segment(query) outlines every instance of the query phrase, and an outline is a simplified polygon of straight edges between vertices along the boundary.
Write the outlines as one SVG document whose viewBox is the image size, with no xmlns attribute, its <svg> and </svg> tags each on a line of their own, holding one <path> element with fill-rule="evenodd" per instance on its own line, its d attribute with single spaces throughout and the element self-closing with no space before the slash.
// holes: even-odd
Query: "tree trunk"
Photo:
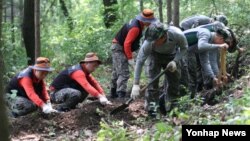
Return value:
<svg viewBox="0 0 250 141">
<path fill-rule="evenodd" d="M 35 23 L 35 58 L 39 57 L 41 53 L 40 40 L 40 0 L 35 0 L 35 6 L 34 11 L 35 15 L 34 13 L 35 19 L 34 17 Z"/>
<path fill-rule="evenodd" d="M 173 10 L 173 22 L 174 26 L 179 27 L 179 0 L 174 0 L 173 5 L 174 9 Z"/>
<path fill-rule="evenodd" d="M 140 11 L 143 11 L 144 7 L 143 6 L 143 0 L 139 0 L 140 4 Z"/>
<path fill-rule="evenodd" d="M 113 25 L 117 18 L 116 15 L 116 8 L 115 10 L 114 5 L 118 4 L 117 3 L 117 0 L 103 0 L 104 10 L 104 15 L 103 13 L 104 19 L 104 21 L 106 28 L 109 28 Z"/>
<path fill-rule="evenodd" d="M 18 18 L 18 23 L 19 23 L 23 23 L 22 22 L 24 13 L 23 10 L 24 12 L 24 0 L 19 0 L 19 5 L 18 7 L 19 11 L 19 15 L 20 15 Z M 23 46 L 23 44 L 24 44 L 22 40 L 19 40 L 20 45 Z M 22 34 L 20 34 L 21 37 L 19 38 L 22 38 Z M 20 24 L 19 25 L 18 27 L 21 28 L 20 25 Z"/>
<path fill-rule="evenodd" d="M 34 0 L 25 0 L 24 3 L 24 12 L 23 23 L 22 32 L 27 55 L 28 59 L 28 65 L 30 65 L 34 64 L 35 60 L 35 35 L 34 12 Z"/>
<path fill-rule="evenodd" d="M 170 24 L 172 20 L 172 0 L 167 0 L 167 23 Z"/>
<path fill-rule="evenodd" d="M 0 135 L 1 141 L 9 141 L 9 134 L 8 119 L 6 113 L 5 104 L 3 96 L 5 95 L 4 92 L 3 73 L 4 74 L 3 70 L 4 66 L 4 63 L 2 49 L 2 40 L 0 40 L 0 69 L 1 67 L 0 76 L 0 114 L 1 112 L 0 121 Z M 0 0 L 0 39 L 2 39 L 2 13 L 3 9 L 2 4 L 2 0 Z"/>
<path fill-rule="evenodd" d="M 212 11 L 215 11 L 216 16 L 218 13 L 218 12 L 215 0 L 212 0 L 212 1 L 214 8 L 213 9 L 210 14 L 210 17 L 212 17 L 212 13 L 214 13 Z"/>
<path fill-rule="evenodd" d="M 4 21 L 2 22 L 7 22 L 7 3 L 8 2 L 4 1 L 4 7 L 1 8 L 4 10 Z"/>
<path fill-rule="evenodd" d="M 14 4 L 13 0 L 11 0 L 11 34 L 12 46 L 16 45 L 15 44 L 15 38 L 14 25 Z"/>
<path fill-rule="evenodd" d="M 68 10 L 64 1 L 65 0 L 60 0 L 61 9 L 62 9 L 64 15 L 67 19 L 67 21 L 70 31 L 74 30 L 73 29 L 73 21 L 70 15 L 69 14 Z"/>
<path fill-rule="evenodd" d="M 163 4 L 162 0 L 159 0 L 159 12 L 160 22 L 163 22 L 163 17 L 162 8 L 162 4 Z"/>
</svg>

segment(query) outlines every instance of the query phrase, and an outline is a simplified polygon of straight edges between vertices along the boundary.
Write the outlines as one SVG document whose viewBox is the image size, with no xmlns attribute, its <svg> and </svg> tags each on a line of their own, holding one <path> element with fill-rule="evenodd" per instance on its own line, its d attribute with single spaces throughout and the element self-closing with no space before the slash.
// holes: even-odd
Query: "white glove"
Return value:
<svg viewBox="0 0 250 141">
<path fill-rule="evenodd" d="M 135 99 L 136 98 L 139 96 L 140 92 L 140 86 L 138 85 L 133 85 L 131 94 L 131 98 Z"/>
<path fill-rule="evenodd" d="M 111 105 L 112 103 L 105 97 L 107 96 L 101 95 L 100 94 L 99 99 L 100 103 L 103 105 Z"/>
<path fill-rule="evenodd" d="M 128 60 L 129 65 L 134 69 L 135 68 L 135 64 L 134 59 L 129 59 L 131 60 Z"/>
<path fill-rule="evenodd" d="M 46 103 L 48 106 L 52 107 L 51 102 L 50 100 L 47 100 Z"/>
<path fill-rule="evenodd" d="M 58 112 L 58 111 L 52 108 L 51 103 L 45 103 L 47 104 L 43 104 L 42 109 L 42 111 L 46 114 L 48 114 L 54 112 Z"/>
<path fill-rule="evenodd" d="M 172 72 L 176 71 L 177 67 L 176 66 L 176 62 L 174 61 L 170 61 L 172 62 L 169 62 L 167 66 L 167 71 L 168 69 L 171 73 Z"/>
</svg>

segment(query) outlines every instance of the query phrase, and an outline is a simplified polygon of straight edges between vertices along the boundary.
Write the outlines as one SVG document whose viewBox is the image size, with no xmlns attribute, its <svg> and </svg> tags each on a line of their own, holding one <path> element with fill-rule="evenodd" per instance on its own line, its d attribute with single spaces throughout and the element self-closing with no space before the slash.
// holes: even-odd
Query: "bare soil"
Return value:
<svg viewBox="0 0 250 141">
<path fill-rule="evenodd" d="M 111 100 L 114 105 L 103 106 L 97 101 L 92 101 L 88 100 L 82 103 L 78 104 L 77 108 L 72 110 L 68 112 L 61 113 L 57 113 L 52 115 L 46 115 L 38 111 L 25 116 L 20 117 L 16 118 L 10 118 L 10 126 L 11 136 L 12 140 L 28 140 L 32 141 L 37 140 L 62 140 L 65 138 L 72 140 L 76 140 L 83 137 L 83 136 L 87 138 L 83 140 L 94 140 L 96 132 L 100 129 L 100 121 L 103 120 L 111 121 L 118 120 L 122 120 L 129 124 L 138 117 L 145 117 L 146 115 L 143 107 L 144 103 L 143 99 L 139 99 L 131 103 L 128 108 L 114 115 L 110 115 L 111 111 L 122 104 L 127 99 L 119 100 Z"/>
</svg>

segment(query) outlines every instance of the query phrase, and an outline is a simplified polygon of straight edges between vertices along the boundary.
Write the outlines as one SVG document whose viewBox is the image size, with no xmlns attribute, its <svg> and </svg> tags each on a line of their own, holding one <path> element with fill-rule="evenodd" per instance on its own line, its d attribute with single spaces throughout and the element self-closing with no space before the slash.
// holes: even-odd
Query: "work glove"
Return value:
<svg viewBox="0 0 250 141">
<path fill-rule="evenodd" d="M 131 98 L 134 99 L 135 99 L 139 96 L 140 92 L 140 86 L 138 85 L 133 85 L 131 94 Z"/>
<path fill-rule="evenodd" d="M 58 111 L 52 108 L 51 103 L 46 103 L 42 105 L 42 111 L 46 114 L 53 113 L 54 112 L 58 112 Z"/>
<path fill-rule="evenodd" d="M 52 107 L 51 102 L 50 100 L 47 100 L 46 103 L 48 106 Z"/>
<path fill-rule="evenodd" d="M 100 103 L 103 105 L 112 105 L 112 103 L 105 97 L 107 96 L 101 95 L 100 94 L 99 99 Z"/>
<path fill-rule="evenodd" d="M 134 59 L 129 59 L 128 62 L 130 66 L 134 69 L 135 68 L 135 64 Z"/>
<path fill-rule="evenodd" d="M 169 62 L 167 66 L 167 71 L 168 69 L 171 73 L 172 72 L 176 71 L 177 68 L 176 63 L 175 61 L 170 61 L 172 62 Z"/>
</svg>

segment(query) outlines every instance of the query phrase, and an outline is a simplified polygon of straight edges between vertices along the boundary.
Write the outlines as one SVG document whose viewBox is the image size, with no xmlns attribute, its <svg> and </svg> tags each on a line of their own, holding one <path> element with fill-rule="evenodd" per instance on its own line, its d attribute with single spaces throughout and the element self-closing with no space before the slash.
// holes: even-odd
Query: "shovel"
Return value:
<svg viewBox="0 0 250 141">
<path fill-rule="evenodd" d="M 220 54 L 220 65 L 219 76 L 218 77 L 219 81 L 222 81 L 222 85 L 226 84 L 228 80 L 227 79 L 226 64 L 226 50 L 225 49 L 221 49 Z"/>
<path fill-rule="evenodd" d="M 110 112 L 110 115 L 114 115 L 122 111 L 128 107 L 129 105 L 133 100 L 133 98 L 129 98 L 126 102 L 121 105 Z M 142 92 L 147 88 L 148 88 L 148 86 L 152 84 L 154 82 L 160 77 L 167 71 L 167 68 L 166 68 L 152 80 L 150 81 L 152 82 L 150 82 L 140 90 L 140 94 Z"/>
</svg>

